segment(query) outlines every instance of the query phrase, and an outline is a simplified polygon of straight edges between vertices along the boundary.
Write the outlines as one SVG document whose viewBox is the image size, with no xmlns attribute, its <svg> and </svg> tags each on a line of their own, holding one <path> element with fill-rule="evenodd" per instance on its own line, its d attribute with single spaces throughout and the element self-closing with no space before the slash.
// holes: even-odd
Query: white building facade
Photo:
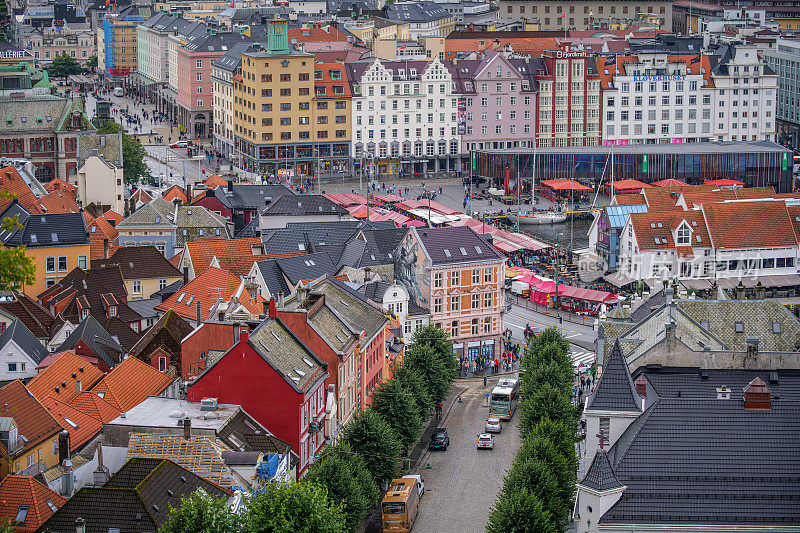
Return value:
<svg viewBox="0 0 800 533">
<path fill-rule="evenodd" d="M 374 60 L 370 63 L 358 62 L 349 64 L 348 76 L 352 84 L 352 115 L 353 133 L 351 150 L 356 160 L 356 171 L 369 170 L 377 174 L 397 174 L 410 175 L 415 172 L 456 170 L 458 164 L 459 146 L 457 111 L 457 100 L 450 71 L 437 58 L 430 61 L 388 61 Z"/>
</svg>

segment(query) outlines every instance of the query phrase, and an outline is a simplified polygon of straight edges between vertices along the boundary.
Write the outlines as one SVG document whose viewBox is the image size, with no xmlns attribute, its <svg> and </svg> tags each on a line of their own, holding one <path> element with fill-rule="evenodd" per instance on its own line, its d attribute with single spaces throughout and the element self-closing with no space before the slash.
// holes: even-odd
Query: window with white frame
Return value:
<svg viewBox="0 0 800 533">
<path fill-rule="evenodd" d="M 676 234 L 676 245 L 691 245 L 691 230 L 684 220 L 678 228 Z"/>
</svg>

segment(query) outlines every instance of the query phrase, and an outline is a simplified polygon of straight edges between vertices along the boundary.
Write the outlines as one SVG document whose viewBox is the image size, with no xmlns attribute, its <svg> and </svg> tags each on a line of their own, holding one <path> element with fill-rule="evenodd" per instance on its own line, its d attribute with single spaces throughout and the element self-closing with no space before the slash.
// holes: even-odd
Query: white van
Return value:
<svg viewBox="0 0 800 533">
<path fill-rule="evenodd" d="M 115 87 L 113 91 L 113 95 L 116 96 L 120 97 L 124 96 L 124 89 L 121 87 Z"/>
</svg>

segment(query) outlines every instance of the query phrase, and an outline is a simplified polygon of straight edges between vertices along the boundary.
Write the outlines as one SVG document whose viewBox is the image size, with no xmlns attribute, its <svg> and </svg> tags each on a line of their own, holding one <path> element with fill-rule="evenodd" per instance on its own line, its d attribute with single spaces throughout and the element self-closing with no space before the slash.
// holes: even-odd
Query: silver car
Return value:
<svg viewBox="0 0 800 533">
<path fill-rule="evenodd" d="M 493 449 L 493 438 L 489 433 L 485 433 L 478 436 L 477 449 L 481 450 L 482 449 L 489 449 L 489 450 Z"/>
<path fill-rule="evenodd" d="M 485 433 L 501 433 L 502 429 L 502 423 L 500 419 L 495 417 L 487 418 L 485 425 Z"/>
</svg>

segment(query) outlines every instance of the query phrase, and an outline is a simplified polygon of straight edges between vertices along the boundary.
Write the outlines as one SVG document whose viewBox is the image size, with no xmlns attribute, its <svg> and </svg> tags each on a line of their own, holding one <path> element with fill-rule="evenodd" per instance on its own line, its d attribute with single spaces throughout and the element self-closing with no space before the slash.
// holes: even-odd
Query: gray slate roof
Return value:
<svg viewBox="0 0 800 533">
<path fill-rule="evenodd" d="M 635 412 L 641 411 L 640 405 L 641 401 L 637 392 L 621 348 L 619 342 L 616 341 L 603 367 L 603 372 L 595 388 L 586 405 L 586 409 L 610 411 Z"/>
<path fill-rule="evenodd" d="M 256 264 L 267 287 L 271 295 L 276 295 L 282 292 L 285 295 L 289 295 L 291 292 L 281 271 L 275 259 L 259 261 Z"/>
<path fill-rule="evenodd" d="M 730 390 L 731 400 L 743 400 L 744 390 L 753 379 L 759 377 L 768 385 L 773 394 L 781 398 L 791 398 L 800 399 L 800 370 L 789 369 L 785 370 L 729 369 L 702 369 L 695 367 L 662 367 L 658 365 L 637 368 L 632 375 L 634 380 L 643 375 L 649 383 L 648 396 L 652 390 L 660 398 L 713 399 L 717 397 L 717 389 L 724 385 Z"/>
<path fill-rule="evenodd" d="M 282 253 L 296 251 L 315 251 L 319 245 L 332 245 L 341 246 L 351 239 L 360 229 L 360 223 L 353 221 L 342 221 L 338 222 L 330 222 L 298 225 L 288 224 L 286 228 L 262 231 L 262 241 L 264 254 Z"/>
<path fill-rule="evenodd" d="M 120 363 L 125 350 L 97 320 L 91 314 L 85 319 L 84 319 L 59 347 L 60 351 L 67 350 L 71 350 L 79 341 L 83 341 L 94 353 L 98 355 L 109 368 L 113 368 Z"/>
<path fill-rule="evenodd" d="M 771 409 L 762 411 L 744 410 L 742 401 L 732 400 L 670 398 L 658 400 L 633 422 L 607 453 L 617 479 L 627 487 L 621 498 L 600 520 L 600 524 L 689 524 L 702 526 L 719 525 L 747 525 L 767 532 L 780 525 L 800 526 L 800 430 L 800 401 L 795 397 L 777 399 L 773 396 Z"/>
<path fill-rule="evenodd" d="M 48 351 L 18 318 L 14 318 L 13 322 L 0 335 L 0 349 L 4 349 L 10 341 L 14 341 L 30 358 L 38 364 L 48 355 Z"/>
<path fill-rule="evenodd" d="M 283 185 L 258 185 L 234 184 L 230 202 L 235 208 L 253 209 L 257 209 L 265 205 L 266 199 L 275 199 L 285 195 L 294 196 L 293 192 Z M 216 191 L 223 192 L 221 187 Z"/>
<path fill-rule="evenodd" d="M 366 340 L 370 340 L 384 327 L 388 320 L 381 311 L 367 302 L 365 296 L 334 277 L 324 276 L 311 287 L 311 294 L 318 294 L 325 295 L 326 305 L 332 309 L 340 318 L 344 320 L 352 331 L 365 331 Z"/>
<path fill-rule="evenodd" d="M 466 226 L 458 227 L 423 228 L 414 230 L 434 265 L 463 263 L 467 262 L 504 260 L 505 256 L 485 240 L 472 229 Z"/>
<path fill-rule="evenodd" d="M 268 205 L 260 211 L 261 215 L 266 216 L 304 216 L 327 215 L 338 215 L 343 216 L 348 214 L 347 210 L 322 195 L 306 195 L 302 196 L 285 194 L 273 200 L 269 205 Z"/>
<path fill-rule="evenodd" d="M 9 246 L 25 245 L 31 248 L 53 246 L 78 245 L 89 245 L 89 236 L 82 212 L 77 213 L 53 213 L 29 216 L 25 221 L 23 229 L 14 233 L 5 243 Z"/>
<path fill-rule="evenodd" d="M 412 2 L 394 3 L 386 5 L 385 10 L 387 19 L 394 21 L 409 23 L 418 23 L 436 21 L 452 17 L 447 9 L 434 2 L 426 1 Z"/>
<path fill-rule="evenodd" d="M 324 274 L 336 274 L 337 268 L 328 255 L 323 253 L 315 253 L 276 259 L 277 266 L 290 282 L 295 285 L 301 281 L 316 278 Z"/>
<path fill-rule="evenodd" d="M 585 487 L 600 491 L 605 491 L 619 488 L 623 486 L 617 478 L 612 468 L 605 450 L 601 450 L 596 453 L 592 463 L 587 473 L 580 484 Z"/>
</svg>

